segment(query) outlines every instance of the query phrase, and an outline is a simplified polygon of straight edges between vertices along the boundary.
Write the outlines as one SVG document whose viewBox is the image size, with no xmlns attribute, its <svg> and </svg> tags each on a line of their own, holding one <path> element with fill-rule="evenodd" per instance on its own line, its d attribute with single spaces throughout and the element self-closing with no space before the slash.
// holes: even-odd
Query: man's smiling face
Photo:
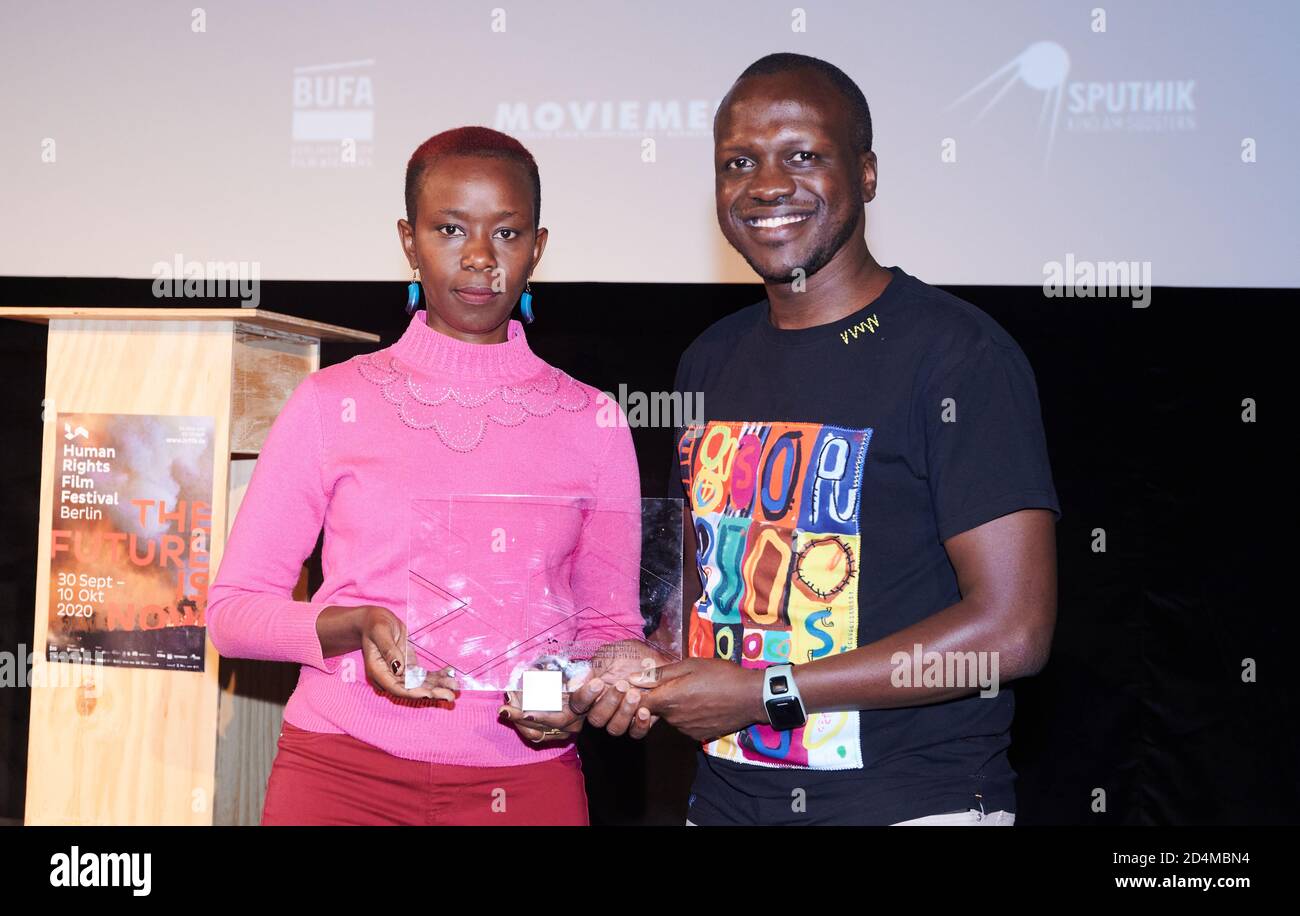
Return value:
<svg viewBox="0 0 1300 916">
<path fill-rule="evenodd" d="M 874 193 L 875 155 L 853 148 L 850 106 L 827 79 L 811 69 L 802 69 L 746 78 L 736 84 L 722 102 L 714 125 L 716 213 L 724 236 L 766 282 L 791 283 L 800 267 L 809 278 L 828 263 L 864 223 L 863 203 Z"/>
</svg>

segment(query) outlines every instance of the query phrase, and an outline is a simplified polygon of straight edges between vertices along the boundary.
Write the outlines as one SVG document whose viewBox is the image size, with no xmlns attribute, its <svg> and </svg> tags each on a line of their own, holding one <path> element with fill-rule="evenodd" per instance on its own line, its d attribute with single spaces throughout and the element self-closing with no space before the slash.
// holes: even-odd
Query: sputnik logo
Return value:
<svg viewBox="0 0 1300 916">
<path fill-rule="evenodd" d="M 949 110 L 962 104 L 1001 79 L 1005 81 L 975 118 L 979 120 L 1003 98 L 1018 82 L 1043 95 L 1037 130 L 1041 133 L 1046 130 L 1046 148 L 1044 167 L 1050 158 L 1062 104 L 1065 85 L 1070 66 L 1069 54 L 1059 44 L 1049 41 L 1039 41 L 1029 46 L 951 104 Z M 1051 113 L 1050 126 L 1046 126 L 1049 109 Z"/>
</svg>

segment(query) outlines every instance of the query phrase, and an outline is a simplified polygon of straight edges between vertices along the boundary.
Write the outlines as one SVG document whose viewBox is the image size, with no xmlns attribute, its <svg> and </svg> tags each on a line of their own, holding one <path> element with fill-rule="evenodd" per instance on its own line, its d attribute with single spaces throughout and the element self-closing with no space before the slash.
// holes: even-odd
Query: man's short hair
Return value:
<svg viewBox="0 0 1300 916">
<path fill-rule="evenodd" d="M 748 77 L 774 74 L 802 70 L 812 70 L 827 78 L 849 106 L 851 114 L 852 143 L 859 152 L 871 152 L 873 139 L 871 116 L 867 101 L 861 89 L 843 70 L 828 62 L 808 55 L 786 52 L 779 52 L 762 57 L 750 65 L 741 73 L 736 83 Z"/>
</svg>

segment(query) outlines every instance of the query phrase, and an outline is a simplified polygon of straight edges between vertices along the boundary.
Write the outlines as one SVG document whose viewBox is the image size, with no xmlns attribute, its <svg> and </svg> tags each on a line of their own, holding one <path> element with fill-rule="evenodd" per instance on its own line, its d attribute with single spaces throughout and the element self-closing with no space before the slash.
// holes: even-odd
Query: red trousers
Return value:
<svg viewBox="0 0 1300 916">
<path fill-rule="evenodd" d="M 560 757 L 533 764 L 497 767 L 476 767 L 433 764 L 399 758 L 348 735 L 310 732 L 284 722 L 268 783 L 262 825 L 546 825 L 585 826 L 589 824 L 587 803 L 580 761 L 576 749 Z"/>
</svg>

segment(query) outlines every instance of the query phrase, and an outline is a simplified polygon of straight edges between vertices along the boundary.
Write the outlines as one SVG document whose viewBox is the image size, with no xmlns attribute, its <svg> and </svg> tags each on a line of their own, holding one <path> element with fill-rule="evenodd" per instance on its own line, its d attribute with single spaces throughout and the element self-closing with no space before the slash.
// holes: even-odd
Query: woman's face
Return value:
<svg viewBox="0 0 1300 916">
<path fill-rule="evenodd" d="M 506 341 L 510 314 L 546 245 L 547 229 L 534 229 L 533 192 L 525 167 L 508 159 L 456 155 L 440 157 L 424 172 L 413 227 L 405 218 L 398 221 L 399 236 L 410 266 L 419 269 L 429 327 L 467 342 L 488 343 Z"/>
</svg>

